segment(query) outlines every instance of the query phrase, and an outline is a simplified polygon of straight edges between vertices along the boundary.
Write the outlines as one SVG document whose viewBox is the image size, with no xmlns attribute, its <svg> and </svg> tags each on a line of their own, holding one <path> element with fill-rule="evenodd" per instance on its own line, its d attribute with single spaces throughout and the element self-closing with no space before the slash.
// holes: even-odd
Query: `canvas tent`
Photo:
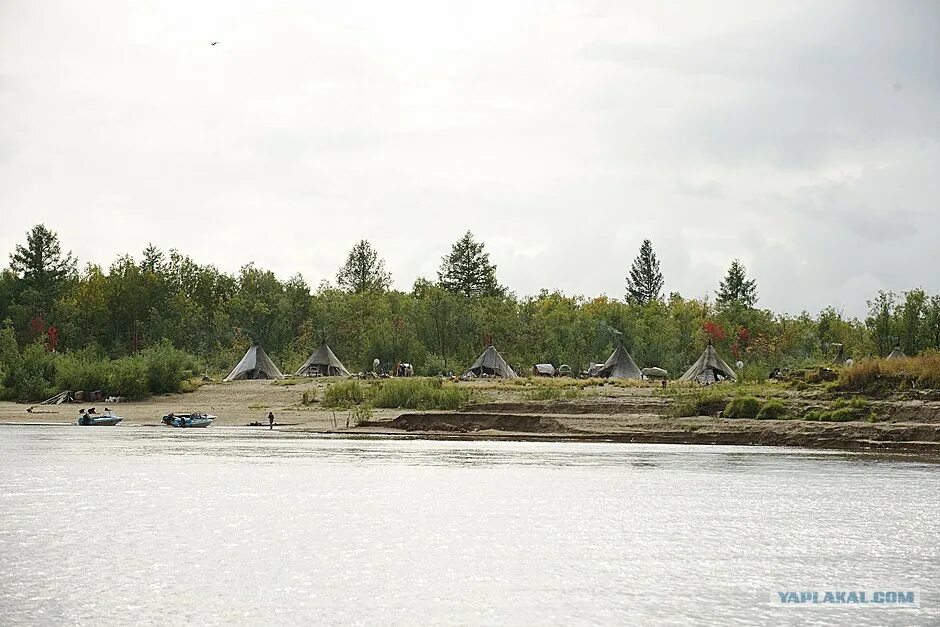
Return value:
<svg viewBox="0 0 940 627">
<path fill-rule="evenodd" d="M 716 351 L 710 342 L 707 347 L 700 357 L 680 378 L 680 380 L 694 380 L 703 383 L 711 383 L 727 379 L 736 380 L 736 376 L 732 369 L 719 357 Z"/>
<path fill-rule="evenodd" d="M 324 341 L 294 374 L 298 376 L 350 376 L 349 372 L 336 356 L 327 344 Z"/>
<path fill-rule="evenodd" d="M 892 352 L 886 358 L 890 360 L 896 359 L 905 358 L 906 354 L 901 350 L 900 346 L 896 346 Z"/>
<path fill-rule="evenodd" d="M 498 352 L 491 344 L 466 372 L 464 376 L 470 375 L 479 376 L 485 375 L 504 378 L 517 378 L 516 374 Z"/>
<path fill-rule="evenodd" d="M 280 379 L 285 378 L 283 374 L 263 350 L 260 345 L 253 345 L 246 353 L 231 372 L 224 380 L 229 381 L 248 379 Z"/>
<path fill-rule="evenodd" d="M 625 348 L 621 341 L 617 347 L 603 365 L 598 371 L 595 376 L 607 378 L 622 379 L 642 379 L 642 374 L 633 359 Z"/>
<path fill-rule="evenodd" d="M 533 376 L 551 377 L 555 375 L 556 370 L 552 364 L 534 364 L 532 371 Z"/>
</svg>

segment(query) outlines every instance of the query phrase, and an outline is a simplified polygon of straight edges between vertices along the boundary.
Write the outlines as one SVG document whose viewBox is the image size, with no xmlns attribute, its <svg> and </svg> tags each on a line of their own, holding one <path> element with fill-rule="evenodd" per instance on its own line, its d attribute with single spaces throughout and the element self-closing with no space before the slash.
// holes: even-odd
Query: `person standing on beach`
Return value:
<svg viewBox="0 0 940 627">
<path fill-rule="evenodd" d="M 268 418 L 269 426 L 269 430 L 273 430 L 273 426 L 275 418 L 273 412 L 269 412 Z"/>
</svg>

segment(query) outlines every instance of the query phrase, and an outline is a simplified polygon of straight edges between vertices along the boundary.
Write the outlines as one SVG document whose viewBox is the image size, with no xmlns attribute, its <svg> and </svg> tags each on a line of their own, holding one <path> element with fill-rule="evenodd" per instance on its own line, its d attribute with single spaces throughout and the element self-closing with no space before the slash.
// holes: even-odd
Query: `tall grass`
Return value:
<svg viewBox="0 0 940 627">
<path fill-rule="evenodd" d="M 357 381 L 344 381 L 331 384 L 324 390 L 323 406 L 330 408 L 348 408 L 363 403 L 365 399 L 365 391 L 362 385 Z"/>
<path fill-rule="evenodd" d="M 445 386 L 440 379 L 432 379 L 409 378 L 384 381 L 374 386 L 371 391 L 371 402 L 373 406 L 383 408 L 401 408 L 427 410 L 432 409 L 443 409 L 454 410 L 469 402 L 471 395 L 470 390 L 449 385 Z"/>
<path fill-rule="evenodd" d="M 914 388 L 921 389 L 940 389 L 940 351 L 930 351 L 920 356 L 893 360 L 879 359 L 868 359 L 857 362 L 851 367 L 843 369 L 834 388 L 839 391 L 858 392 L 874 396 L 884 396 L 901 390 Z"/>
</svg>

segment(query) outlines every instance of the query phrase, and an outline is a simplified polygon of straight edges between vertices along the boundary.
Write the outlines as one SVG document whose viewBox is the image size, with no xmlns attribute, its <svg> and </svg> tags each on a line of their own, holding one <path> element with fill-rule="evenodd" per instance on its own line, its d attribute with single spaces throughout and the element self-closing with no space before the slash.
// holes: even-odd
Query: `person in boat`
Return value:
<svg viewBox="0 0 940 627">
<path fill-rule="evenodd" d="M 82 425 L 85 424 L 86 420 L 86 414 L 85 409 L 80 409 L 79 411 L 79 415 L 78 424 Z"/>
<path fill-rule="evenodd" d="M 268 418 L 269 426 L 269 430 L 273 430 L 273 426 L 275 418 L 273 411 L 268 413 Z"/>
</svg>

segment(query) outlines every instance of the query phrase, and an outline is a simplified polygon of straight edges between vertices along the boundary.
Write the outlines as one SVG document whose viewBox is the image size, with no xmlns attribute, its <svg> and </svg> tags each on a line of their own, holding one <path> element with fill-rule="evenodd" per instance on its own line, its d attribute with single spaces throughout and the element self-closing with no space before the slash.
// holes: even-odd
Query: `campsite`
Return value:
<svg viewBox="0 0 940 627">
<path fill-rule="evenodd" d="M 705 386 L 691 381 L 671 381 L 665 389 L 655 380 L 515 377 L 444 380 L 433 376 L 404 379 L 363 379 L 343 377 L 309 377 L 201 382 L 192 392 L 158 395 L 142 401 L 120 403 L 121 428 L 158 426 L 160 416 L 192 407 L 217 415 L 216 428 L 248 428 L 253 423 L 260 425 L 269 411 L 276 413 L 279 431 L 315 435 L 405 435 L 430 438 L 552 440 L 771 445 L 863 450 L 934 457 L 940 456 L 940 392 L 927 390 L 869 395 L 839 393 L 819 375 L 822 368 L 796 373 L 793 382 L 752 384 L 728 382 Z M 0 402 L 0 422 L 62 424 L 72 421 L 77 404 L 42 406 L 27 414 L 24 404 Z M 742 417 L 727 417 L 726 413 L 754 403 L 755 411 Z"/>
<path fill-rule="evenodd" d="M 65 269 L 49 287 L 27 272 L 0 274 L 0 292 L 15 295 L 0 302 L 8 317 L 0 328 L 0 423 L 74 424 L 84 403 L 115 399 L 123 428 L 158 426 L 161 416 L 206 413 L 218 428 L 255 428 L 274 412 L 278 430 L 312 434 L 403 435 L 429 437 L 601 440 L 636 442 L 767 444 L 936 454 L 940 431 L 940 297 L 914 288 L 902 294 L 879 291 L 863 321 L 828 306 L 815 316 L 781 314 L 757 307 L 757 285 L 740 260 L 733 259 L 712 300 L 662 293 L 663 278 L 650 240 L 645 240 L 630 272 L 625 298 L 572 296 L 549 290 L 520 298 L 499 283 L 485 246 L 468 230 L 442 260 L 437 282 L 418 277 L 410 291 L 393 290 L 379 254 L 366 239 L 355 244 L 334 285 L 324 282 L 314 291 L 299 276 L 285 281 L 249 262 L 234 276 L 180 254 L 147 247 L 139 261 L 124 255 L 105 273 L 92 268 L 78 274 L 75 259 L 62 254 L 57 234 L 38 224 L 15 254 Z M 42 302 L 28 300 L 42 286 Z"/>
</svg>

